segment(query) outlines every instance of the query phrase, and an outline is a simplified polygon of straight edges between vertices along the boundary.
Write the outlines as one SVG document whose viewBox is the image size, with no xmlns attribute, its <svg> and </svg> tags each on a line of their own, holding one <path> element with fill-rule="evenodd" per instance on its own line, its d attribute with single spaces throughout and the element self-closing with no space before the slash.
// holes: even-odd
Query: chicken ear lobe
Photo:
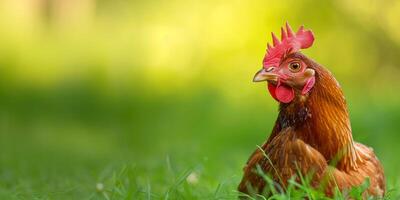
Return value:
<svg viewBox="0 0 400 200">
<path fill-rule="evenodd" d="M 310 77 L 312 78 L 309 78 L 303 88 L 301 94 L 302 92 L 302 96 L 303 95 L 307 93 L 311 90 L 315 83 L 315 77 Z"/>
</svg>

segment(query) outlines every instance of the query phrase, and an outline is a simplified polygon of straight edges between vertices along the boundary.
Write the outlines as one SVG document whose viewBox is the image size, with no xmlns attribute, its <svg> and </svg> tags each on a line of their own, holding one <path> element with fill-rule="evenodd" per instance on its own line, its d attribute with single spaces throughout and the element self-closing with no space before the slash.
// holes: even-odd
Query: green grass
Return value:
<svg viewBox="0 0 400 200">
<path fill-rule="evenodd" d="M 248 157 L 266 138 L 272 127 L 276 114 L 275 105 L 264 104 L 267 98 L 258 100 L 243 106 L 232 104 L 211 89 L 200 90 L 195 93 L 184 96 L 177 95 L 158 97 L 144 95 L 143 90 L 137 89 L 133 92 L 110 96 L 105 96 L 94 88 L 72 87 L 57 91 L 27 90 L 15 93 L 5 91 L 1 94 L 0 133 L 0 199 L 236 199 L 239 194 L 236 188 L 241 179 L 243 166 Z M 398 124 L 394 123 L 400 117 L 396 108 L 369 106 L 368 103 L 351 106 L 352 119 L 354 132 L 363 134 L 354 134 L 357 140 L 374 147 L 386 170 L 391 199 L 396 199 L 400 196 L 396 189 L 399 173 L 396 169 L 400 162 L 392 152 L 400 152 L 396 144 Z M 293 199 L 306 195 L 321 199 L 321 193 L 303 184 L 294 183 L 288 193 L 274 193 L 273 199 Z M 352 191 L 357 195 L 363 188 Z M 379 132 L 385 136 L 379 137 L 374 132 Z M 369 107 L 369 114 L 362 109 Z"/>
</svg>

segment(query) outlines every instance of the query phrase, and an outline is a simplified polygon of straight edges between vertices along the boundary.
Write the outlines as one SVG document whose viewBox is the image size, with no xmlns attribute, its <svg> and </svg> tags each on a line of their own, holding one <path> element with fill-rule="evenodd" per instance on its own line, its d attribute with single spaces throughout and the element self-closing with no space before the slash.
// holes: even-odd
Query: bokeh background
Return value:
<svg viewBox="0 0 400 200">
<path fill-rule="evenodd" d="M 0 0 L 0 199 L 139 199 L 211 199 L 232 198 L 236 195 L 234 191 L 241 177 L 241 170 L 250 153 L 267 138 L 277 115 L 277 104 L 268 94 L 264 83 L 256 84 L 251 81 L 254 74 L 260 67 L 271 31 L 277 32 L 287 20 L 294 29 L 303 24 L 314 31 L 316 39 L 313 47 L 302 52 L 331 70 L 343 87 L 349 106 L 355 139 L 373 147 L 385 167 L 389 189 L 398 189 L 400 154 L 400 83 L 400 1 L 392 0 L 340 0 L 318 1 L 305 0 L 269 1 L 256 0 L 242 1 L 216 1 L 152 0 L 148 1 L 100 0 Z"/>
</svg>

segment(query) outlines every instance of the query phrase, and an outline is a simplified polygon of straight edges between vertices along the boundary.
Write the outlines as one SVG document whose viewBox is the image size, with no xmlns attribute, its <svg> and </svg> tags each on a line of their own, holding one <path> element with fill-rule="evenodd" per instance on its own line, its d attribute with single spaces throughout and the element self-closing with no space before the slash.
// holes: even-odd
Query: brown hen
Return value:
<svg viewBox="0 0 400 200">
<path fill-rule="evenodd" d="M 256 74 L 254 81 L 268 81 L 268 89 L 271 94 L 280 104 L 278 117 L 271 134 L 267 141 L 251 155 L 244 169 L 244 176 L 238 188 L 239 191 L 248 194 L 253 192 L 262 195 L 267 183 L 257 171 L 257 166 L 284 189 L 288 184 L 288 180 L 301 174 L 305 175 L 312 174 L 311 185 L 315 187 L 323 186 L 326 194 L 332 197 L 335 187 L 344 191 L 361 184 L 369 177 L 370 185 L 364 195 L 383 196 L 385 192 L 385 179 L 382 166 L 371 148 L 353 141 L 351 127 L 345 99 L 339 84 L 328 70 L 308 58 L 298 51 L 312 45 L 314 38 L 311 31 L 305 31 L 302 27 L 295 35 L 288 24 L 286 31 L 282 29 L 282 41 L 277 41 L 273 34 L 274 44 L 273 48 L 269 46 L 264 63 L 263 69 Z"/>
</svg>

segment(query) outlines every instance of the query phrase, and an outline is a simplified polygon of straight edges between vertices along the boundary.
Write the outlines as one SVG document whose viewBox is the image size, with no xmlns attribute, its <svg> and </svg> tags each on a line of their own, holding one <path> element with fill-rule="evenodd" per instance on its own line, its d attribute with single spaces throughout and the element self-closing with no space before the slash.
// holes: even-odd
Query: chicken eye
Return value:
<svg viewBox="0 0 400 200">
<path fill-rule="evenodd" d="M 289 64 L 289 68 L 291 70 L 289 71 L 296 72 L 300 71 L 301 67 L 300 63 L 298 62 L 293 62 Z"/>
</svg>

